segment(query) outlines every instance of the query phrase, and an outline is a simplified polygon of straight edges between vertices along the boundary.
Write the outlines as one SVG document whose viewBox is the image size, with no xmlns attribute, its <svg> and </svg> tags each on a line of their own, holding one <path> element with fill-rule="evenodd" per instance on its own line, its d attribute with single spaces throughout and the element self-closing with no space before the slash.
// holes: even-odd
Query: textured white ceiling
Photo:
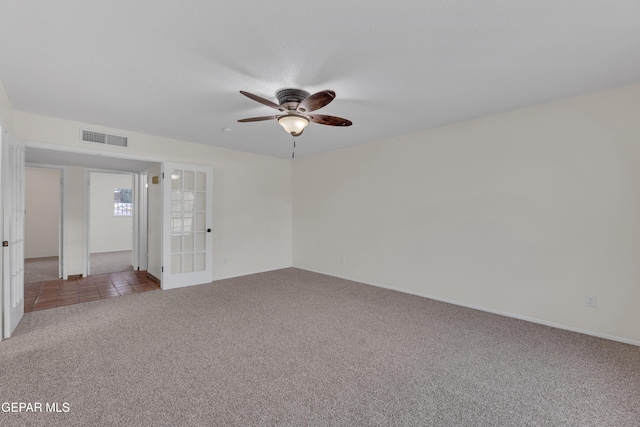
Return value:
<svg viewBox="0 0 640 427">
<path fill-rule="evenodd" d="M 239 118 L 268 115 L 276 112 L 237 93 L 242 89 L 275 101 L 275 91 L 289 86 L 312 92 L 330 88 L 338 94 L 335 100 L 317 113 L 346 117 L 355 123 L 349 129 L 311 124 L 297 140 L 296 157 L 348 146 L 640 81 L 640 0 L 495 0 L 389 1 L 377 0 L 272 2 L 261 0 L 226 2 L 206 0 L 58 0 L 0 0 L 0 77 L 16 110 L 286 158 L 291 156 L 292 138 L 274 121 L 237 124 Z"/>
</svg>

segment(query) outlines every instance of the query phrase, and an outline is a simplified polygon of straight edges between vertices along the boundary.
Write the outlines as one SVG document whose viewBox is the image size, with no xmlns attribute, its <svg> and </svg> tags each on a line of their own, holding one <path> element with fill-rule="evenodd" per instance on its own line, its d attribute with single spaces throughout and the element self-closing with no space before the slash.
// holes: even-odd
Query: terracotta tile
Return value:
<svg viewBox="0 0 640 427">
<path fill-rule="evenodd" d="M 57 301 L 57 296 L 51 297 L 43 297 L 41 296 L 36 299 L 36 303 L 42 303 L 53 302 Z"/>
<path fill-rule="evenodd" d="M 114 282 L 112 286 L 117 288 L 118 287 L 127 286 L 131 286 L 129 282 L 125 281 L 122 282 L 118 281 L 119 282 Z"/>
<path fill-rule="evenodd" d="M 108 295 L 101 295 L 101 298 L 99 299 L 107 299 L 111 298 L 120 297 L 120 294 L 112 294 Z"/>
<path fill-rule="evenodd" d="M 116 289 L 120 289 L 133 288 L 133 286 L 131 284 L 127 283 L 125 284 L 120 284 L 114 285 L 115 290 Z"/>
<path fill-rule="evenodd" d="M 111 285 L 111 281 L 109 280 L 106 280 L 102 281 L 97 281 L 91 284 L 91 286 L 109 286 Z"/>
<path fill-rule="evenodd" d="M 58 279 L 54 280 L 46 281 L 42 282 L 39 282 L 42 287 L 57 286 L 61 285 L 59 284 L 66 282 Z"/>
<path fill-rule="evenodd" d="M 57 280 L 25 284 L 25 295 L 24 308 L 25 312 L 37 311 L 67 305 L 116 297 L 160 289 L 159 283 L 150 278 L 146 271 L 129 271 L 97 276 L 92 276 L 67 281 Z"/>
<path fill-rule="evenodd" d="M 40 304 L 36 303 L 33 307 L 33 311 L 34 311 L 51 308 L 55 308 L 57 305 L 58 304 L 54 301 L 46 303 L 42 304 Z"/>
<path fill-rule="evenodd" d="M 57 298 L 60 299 L 67 299 L 78 298 L 78 294 L 76 291 L 75 293 L 71 293 L 59 294 Z"/>
</svg>

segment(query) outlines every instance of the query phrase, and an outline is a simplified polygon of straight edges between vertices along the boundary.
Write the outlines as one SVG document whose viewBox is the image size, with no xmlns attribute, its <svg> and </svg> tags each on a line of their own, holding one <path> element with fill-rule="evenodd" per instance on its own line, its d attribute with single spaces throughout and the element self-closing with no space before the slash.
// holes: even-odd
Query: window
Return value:
<svg viewBox="0 0 640 427">
<path fill-rule="evenodd" d="M 114 188 L 114 216 L 132 216 L 132 189 L 128 188 Z"/>
</svg>

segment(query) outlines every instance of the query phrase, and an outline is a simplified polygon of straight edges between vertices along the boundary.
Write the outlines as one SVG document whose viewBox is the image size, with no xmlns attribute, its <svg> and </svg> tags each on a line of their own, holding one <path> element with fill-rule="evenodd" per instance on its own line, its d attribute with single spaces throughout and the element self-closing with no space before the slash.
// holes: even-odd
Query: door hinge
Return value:
<svg viewBox="0 0 640 427">
<path fill-rule="evenodd" d="M 2 244 L 3 247 L 7 247 L 9 246 L 9 242 L 7 241 L 3 241 Z"/>
<path fill-rule="evenodd" d="M 164 177 L 164 172 L 162 172 L 162 179 L 164 179 L 165 175 Z"/>
<path fill-rule="evenodd" d="M 161 267 L 161 272 L 164 272 L 164 267 Z"/>
</svg>

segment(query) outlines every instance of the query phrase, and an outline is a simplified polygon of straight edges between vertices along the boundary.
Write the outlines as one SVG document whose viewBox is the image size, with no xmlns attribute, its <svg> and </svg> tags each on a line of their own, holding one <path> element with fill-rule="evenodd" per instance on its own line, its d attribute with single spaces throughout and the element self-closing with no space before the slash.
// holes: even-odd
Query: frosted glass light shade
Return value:
<svg viewBox="0 0 640 427">
<path fill-rule="evenodd" d="M 299 136 L 303 131 L 305 127 L 309 124 L 309 120 L 305 117 L 300 115 L 291 114 L 280 117 L 278 120 L 279 124 L 289 133 L 294 136 Z"/>
</svg>

